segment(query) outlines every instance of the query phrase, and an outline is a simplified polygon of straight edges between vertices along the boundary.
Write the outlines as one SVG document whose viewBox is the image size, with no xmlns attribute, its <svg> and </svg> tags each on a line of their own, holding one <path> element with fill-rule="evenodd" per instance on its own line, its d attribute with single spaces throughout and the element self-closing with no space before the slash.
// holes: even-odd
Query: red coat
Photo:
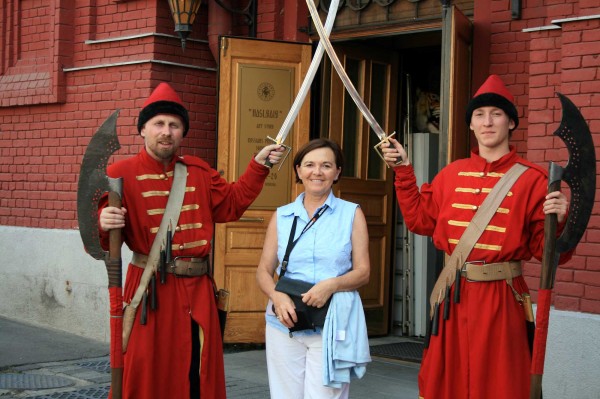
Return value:
<svg viewBox="0 0 600 399">
<path fill-rule="evenodd" d="M 211 277 L 178 278 L 168 273 L 166 284 L 157 283 L 157 310 L 148 310 L 147 324 L 143 326 L 139 323 L 139 307 L 124 359 L 123 399 L 166 398 L 189 398 L 189 372 L 192 350 L 191 317 L 198 323 L 203 332 L 204 348 L 201 355 L 200 387 L 202 399 L 220 399 L 226 397 L 221 336 Z M 173 244 L 180 244 L 182 249 L 173 252 L 173 256 L 186 255 L 201 257 L 210 255 L 214 228 L 213 224 L 238 220 L 260 192 L 270 170 L 252 160 L 244 174 L 234 183 L 228 183 L 205 162 L 196 157 L 187 156 L 178 158 L 187 165 L 186 191 L 178 224 L 173 237 Z M 125 226 L 123 230 L 124 241 L 133 252 L 148 255 L 162 218 L 160 210 L 165 208 L 172 183 L 175 160 L 166 168 L 142 150 L 138 155 L 111 165 L 107 171 L 110 177 L 123 177 L 123 205 L 127 210 Z M 128 269 L 123 296 L 124 302 L 130 303 L 139 284 L 143 269 L 130 265 Z M 107 245 L 107 234 L 102 234 L 103 242 Z"/>
<path fill-rule="evenodd" d="M 412 166 L 395 167 L 397 197 L 405 223 L 410 231 L 422 235 L 433 236 L 434 246 L 450 255 L 468 224 L 492 187 L 517 162 L 530 167 L 510 190 L 468 257 L 468 261 L 484 261 L 488 263 L 516 260 L 526 261 L 534 257 L 541 260 L 544 232 L 543 204 L 547 190 L 547 174 L 545 170 L 519 157 L 513 147 L 511 152 L 495 162 L 488 163 L 474 151 L 470 158 L 456 161 L 444 168 L 430 184 L 423 184 L 419 192 Z M 529 397 L 530 360 L 523 310 L 505 280 L 489 282 L 467 282 L 463 276 L 460 286 L 460 304 L 451 303 L 449 320 L 440 322 L 439 335 L 431 337 L 429 347 L 424 354 L 419 377 L 420 397 L 426 399 L 524 399 Z M 513 280 L 513 286 L 520 294 L 529 291 L 521 275 Z M 561 264 L 570 258 L 570 253 L 562 255 Z"/>
</svg>

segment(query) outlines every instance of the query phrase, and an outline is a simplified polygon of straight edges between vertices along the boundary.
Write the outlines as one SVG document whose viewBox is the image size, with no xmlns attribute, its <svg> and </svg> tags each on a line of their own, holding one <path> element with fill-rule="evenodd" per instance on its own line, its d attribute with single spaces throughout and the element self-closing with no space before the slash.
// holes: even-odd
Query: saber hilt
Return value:
<svg viewBox="0 0 600 399">
<path fill-rule="evenodd" d="M 444 305 L 443 320 L 449 320 L 450 316 L 450 304 L 451 300 L 450 299 L 451 291 L 451 287 L 447 284 L 446 288 L 444 300 Z"/>
<path fill-rule="evenodd" d="M 166 259 L 166 253 L 165 249 L 161 249 L 160 251 L 159 260 L 159 267 L 160 283 L 165 285 L 166 281 L 166 276 L 167 272 L 166 270 L 167 266 Z"/>
<path fill-rule="evenodd" d="M 140 323 L 142 325 L 146 325 L 147 323 L 147 290 L 143 293 L 141 306 Z"/>
<path fill-rule="evenodd" d="M 150 309 L 152 310 L 156 310 L 157 308 L 157 301 L 156 282 L 156 278 L 155 274 L 153 274 L 150 281 L 150 288 L 151 292 L 150 293 L 151 297 L 150 304 Z"/>
<path fill-rule="evenodd" d="M 455 280 L 454 295 L 453 300 L 456 304 L 460 303 L 460 291 L 461 275 L 461 271 L 460 269 L 456 269 Z"/>
<path fill-rule="evenodd" d="M 170 223 L 168 227 L 167 234 L 165 248 L 165 267 L 169 266 L 173 268 L 172 261 L 172 231 Z"/>
<path fill-rule="evenodd" d="M 389 138 L 393 137 L 396 133 L 397 132 L 393 132 L 393 133 L 387 136 L 386 136 L 378 143 L 373 147 L 376 152 L 384 162 L 385 166 L 389 168 L 389 165 L 385 161 L 381 148 L 383 144 L 390 144 L 389 139 Z M 398 157 L 395 163 L 395 165 L 400 165 L 403 161 L 402 157 Z"/>
<path fill-rule="evenodd" d="M 277 144 L 285 148 L 287 151 L 284 157 L 279 164 L 278 171 L 280 170 L 282 165 L 287 158 L 291 151 L 291 146 L 288 146 L 277 140 L 272 138 L 269 136 L 267 136 L 267 139 L 271 141 L 275 144 Z M 265 162 L 265 166 L 272 168 L 273 164 L 269 161 L 268 156 Z"/>
</svg>

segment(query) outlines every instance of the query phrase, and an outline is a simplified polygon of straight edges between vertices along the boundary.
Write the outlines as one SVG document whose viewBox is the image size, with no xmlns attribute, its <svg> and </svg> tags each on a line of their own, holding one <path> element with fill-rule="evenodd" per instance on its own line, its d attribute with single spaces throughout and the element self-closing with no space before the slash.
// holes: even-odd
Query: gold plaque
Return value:
<svg viewBox="0 0 600 399">
<path fill-rule="evenodd" d="M 244 172 L 251 158 L 266 145 L 272 143 L 266 136 L 275 137 L 284 121 L 290 109 L 294 99 L 294 72 L 293 68 L 287 68 L 253 65 L 239 65 L 239 75 L 238 138 L 238 146 L 239 162 L 237 166 L 236 179 Z M 272 168 L 261 193 L 249 209 L 273 209 L 289 202 L 289 195 L 292 182 L 292 161 L 288 158 L 280 169 L 277 165 Z M 286 142 L 289 146 L 291 141 L 289 137 Z"/>
</svg>

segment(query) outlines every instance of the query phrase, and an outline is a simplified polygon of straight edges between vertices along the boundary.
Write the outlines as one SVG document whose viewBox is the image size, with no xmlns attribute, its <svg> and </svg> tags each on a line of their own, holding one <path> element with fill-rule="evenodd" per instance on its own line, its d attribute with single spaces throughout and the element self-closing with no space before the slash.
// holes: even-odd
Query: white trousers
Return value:
<svg viewBox="0 0 600 399">
<path fill-rule="evenodd" d="M 318 334 L 307 336 L 294 335 L 291 339 L 288 333 L 284 333 L 266 324 L 266 352 L 269 384 L 271 399 L 347 399 L 349 394 L 349 384 L 344 384 L 342 388 L 331 388 L 323 385 L 322 336 Z"/>
</svg>

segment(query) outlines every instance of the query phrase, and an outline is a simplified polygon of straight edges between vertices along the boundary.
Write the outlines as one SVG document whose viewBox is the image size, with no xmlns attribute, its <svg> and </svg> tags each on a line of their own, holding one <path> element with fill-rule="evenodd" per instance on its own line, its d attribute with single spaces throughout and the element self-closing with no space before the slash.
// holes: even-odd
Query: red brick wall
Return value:
<svg viewBox="0 0 600 399">
<path fill-rule="evenodd" d="M 308 42 L 308 36 L 305 31 L 301 32 L 302 28 L 307 28 L 309 15 L 307 6 L 303 1 L 293 0 L 260 0 L 258 6 L 257 37 L 263 39 L 282 40 L 287 41 Z"/>
<path fill-rule="evenodd" d="M 263 39 L 276 39 L 282 37 L 283 27 L 282 21 L 283 13 L 283 0 L 263 0 L 258 2 L 257 37 Z"/>
<path fill-rule="evenodd" d="M 37 2 L 29 0 L 20 1 L 14 0 L 7 0 L 0 9 L 0 18 L 2 35 L 0 55 L 0 105 L 5 107 L 21 105 L 46 104 L 64 101 L 64 77 L 60 72 L 59 64 L 69 62 L 72 49 L 70 40 L 56 41 L 57 36 L 66 36 L 70 33 L 66 27 L 73 19 L 73 10 L 61 7 L 59 2 L 48 2 L 41 7 Z"/>
<path fill-rule="evenodd" d="M 182 52 L 179 39 L 149 36 L 117 41 L 99 41 L 154 32 L 173 35 L 174 26 L 167 2 L 156 0 L 95 0 L 95 7 L 78 7 L 75 2 L 60 0 L 50 2 L 6 0 L 5 6 L 0 8 L 0 67 L 0 225 L 46 228 L 77 228 L 76 202 L 77 180 L 82 156 L 93 133 L 114 110 L 119 109 L 118 132 L 121 148 L 115 158 L 122 158 L 138 152 L 143 143 L 135 128 L 139 111 L 152 89 L 162 80 L 171 83 L 187 105 L 190 116 L 190 131 L 184 142 L 183 153 L 199 156 L 212 165 L 216 164 L 217 65 L 207 43 L 208 3 L 203 1 L 190 37 L 202 42 L 187 41 L 186 52 Z M 284 29 L 284 0 L 260 0 L 257 26 L 258 38 L 280 40 Z M 234 34 L 244 36 L 248 34 L 248 24 L 234 16 Z M 205 70 L 145 62 L 150 59 L 201 67 Z M 63 68 L 92 68 L 64 72 Z M 243 7 L 248 2 L 240 1 L 232 6 Z M 126 62 L 132 65 L 109 66 Z"/>
<path fill-rule="evenodd" d="M 590 127 L 596 147 L 596 157 L 600 154 L 600 59 L 598 53 L 598 43 L 600 39 L 600 19 L 565 22 L 557 25 L 555 29 L 523 32 L 524 28 L 533 28 L 552 25 L 552 21 L 599 14 L 597 1 L 553 1 L 523 2 L 522 16 L 521 20 L 512 20 L 508 1 L 491 1 L 491 32 L 490 73 L 500 74 L 516 97 L 521 125 L 512 137 L 520 152 L 530 160 L 547 168 L 549 160 L 564 165 L 569 155 L 561 140 L 553 135 L 561 120 L 562 111 L 556 92 L 567 95 L 580 109 Z M 597 192 L 595 206 L 588 228 L 579 245 L 572 260 L 557 270 L 553 303 L 557 309 L 588 312 L 600 314 L 600 196 Z M 539 287 L 540 263 L 534 260 L 526 265 L 526 279 L 532 289 Z M 568 187 L 563 183 L 563 188 L 568 192 Z"/>
<path fill-rule="evenodd" d="M 135 128 L 140 108 L 152 89 L 161 81 L 170 82 L 189 106 L 191 128 L 182 152 L 201 156 L 214 166 L 216 158 L 216 63 L 205 42 L 188 41 L 186 51 L 182 52 L 179 39 L 150 36 L 127 40 L 90 43 L 85 41 L 108 39 L 154 32 L 172 34 L 174 28 L 167 2 L 138 0 L 96 0 L 96 7 L 76 7 L 75 2 L 58 0 L 50 2 L 8 0 L 6 7 L 0 8 L 1 42 L 7 44 L 0 53 L 0 116 L 0 225 L 47 228 L 73 228 L 77 227 L 76 202 L 77 181 L 81 159 L 90 138 L 103 121 L 116 109 L 122 109 L 117 124 L 121 147 L 116 158 L 124 157 L 138 152 L 143 143 Z M 206 6 L 203 6 L 191 37 L 206 40 Z M 150 59 L 190 65 L 206 70 L 143 62 Z M 64 72 L 64 68 L 92 68 Z M 32 66 L 41 67 L 43 74 L 33 71 Z M 43 97 L 36 89 L 51 92 Z M 119 63 L 132 63 L 128 65 L 113 66 Z"/>
</svg>

